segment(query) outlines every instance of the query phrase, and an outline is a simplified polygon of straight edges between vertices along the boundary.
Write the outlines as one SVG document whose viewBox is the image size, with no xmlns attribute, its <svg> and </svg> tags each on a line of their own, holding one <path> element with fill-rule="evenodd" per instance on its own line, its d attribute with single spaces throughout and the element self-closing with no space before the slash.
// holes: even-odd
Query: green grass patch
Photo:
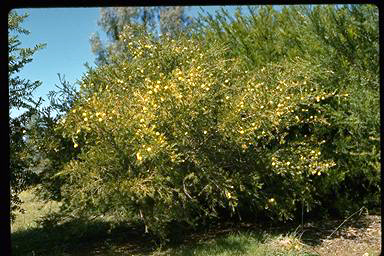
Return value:
<svg viewBox="0 0 384 256">
<path fill-rule="evenodd" d="M 16 218 L 11 224 L 11 231 L 12 233 L 33 228 L 39 227 L 39 221 L 44 217 L 48 215 L 56 213 L 59 211 L 60 203 L 53 201 L 44 202 L 37 197 L 34 192 L 34 189 L 29 189 L 31 190 L 24 191 L 20 193 L 20 198 L 23 202 L 21 206 L 25 213 L 16 212 Z"/>
<path fill-rule="evenodd" d="M 201 241 L 188 245 L 182 245 L 177 247 L 164 250 L 158 250 L 152 254 L 153 256 L 168 255 L 197 256 L 229 256 L 242 255 L 246 256 L 269 255 L 288 255 L 292 256 L 299 255 L 317 255 L 310 252 L 304 248 L 296 237 L 290 236 L 273 235 L 244 231 L 240 231 L 236 233 L 232 233 L 214 238 L 206 241 Z"/>
</svg>

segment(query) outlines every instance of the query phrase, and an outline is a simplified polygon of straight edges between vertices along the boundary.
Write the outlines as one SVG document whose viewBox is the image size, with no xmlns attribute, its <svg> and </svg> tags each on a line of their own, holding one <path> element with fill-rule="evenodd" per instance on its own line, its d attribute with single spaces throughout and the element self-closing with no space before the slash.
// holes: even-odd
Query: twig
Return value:
<svg viewBox="0 0 384 256">
<path fill-rule="evenodd" d="M 186 189 L 185 184 L 185 180 L 183 180 L 183 190 L 186 195 L 191 199 L 193 199 L 189 194 Z"/>
<path fill-rule="evenodd" d="M 303 228 L 304 213 L 304 205 L 302 200 L 301 203 L 301 224 Z"/>
<path fill-rule="evenodd" d="M 362 207 L 357 211 L 355 212 L 343 221 L 328 237 L 327 235 L 327 239 L 329 239 L 342 225 L 349 219 L 357 213 L 360 212 L 360 216 L 362 212 L 365 207 L 364 206 Z"/>
<path fill-rule="evenodd" d="M 141 209 L 139 209 L 140 218 L 143 220 L 144 225 L 145 229 L 145 233 L 148 233 L 148 225 L 147 227 L 146 222 L 143 214 Z"/>
</svg>

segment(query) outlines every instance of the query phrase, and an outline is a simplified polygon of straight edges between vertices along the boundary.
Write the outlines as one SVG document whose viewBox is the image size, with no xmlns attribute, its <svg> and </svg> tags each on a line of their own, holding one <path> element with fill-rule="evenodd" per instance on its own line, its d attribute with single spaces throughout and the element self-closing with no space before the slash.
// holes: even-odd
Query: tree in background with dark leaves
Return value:
<svg viewBox="0 0 384 256">
<path fill-rule="evenodd" d="M 22 68 L 33 60 L 32 57 L 38 50 L 44 48 L 45 44 L 38 44 L 32 48 L 20 48 L 21 42 L 19 36 L 22 34 L 29 35 L 29 31 L 21 27 L 22 22 L 28 17 L 28 14 L 20 15 L 13 11 L 8 15 L 8 76 L 9 82 L 8 86 L 9 90 L 9 108 L 10 112 L 15 109 L 23 109 L 26 111 L 16 117 L 10 116 L 9 122 L 10 130 L 9 136 L 10 144 L 10 176 L 11 198 L 11 217 L 13 220 L 15 210 L 23 210 L 19 208 L 20 201 L 18 195 L 21 191 L 25 190 L 29 185 L 33 184 L 37 177 L 29 168 L 34 160 L 29 151 L 26 141 L 28 134 L 28 125 L 35 116 L 42 99 L 34 100 L 32 96 L 35 89 L 41 85 L 40 81 L 31 81 L 27 79 L 20 78 L 18 74 Z"/>
</svg>

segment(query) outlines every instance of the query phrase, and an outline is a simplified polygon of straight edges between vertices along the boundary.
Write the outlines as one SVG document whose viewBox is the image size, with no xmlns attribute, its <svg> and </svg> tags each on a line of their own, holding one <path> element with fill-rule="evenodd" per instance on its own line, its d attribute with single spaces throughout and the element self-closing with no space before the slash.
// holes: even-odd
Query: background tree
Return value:
<svg viewBox="0 0 384 256">
<path fill-rule="evenodd" d="M 32 96 L 34 90 L 41 85 L 40 81 L 31 82 L 30 80 L 20 78 L 17 74 L 26 64 L 32 62 L 32 55 L 37 51 L 46 45 L 40 43 L 33 48 L 20 48 L 21 42 L 19 38 L 19 34 L 29 34 L 29 32 L 21 27 L 22 22 L 29 16 L 26 14 L 20 16 L 14 11 L 10 11 L 8 18 L 8 52 L 9 106 L 10 114 L 13 109 L 26 109 L 24 113 L 17 117 L 10 116 L 10 135 L 10 167 L 11 205 L 11 217 L 14 218 L 14 211 L 19 209 L 18 205 L 20 201 L 18 194 L 32 184 L 36 177 L 32 171 L 28 168 L 33 164 L 34 160 L 26 143 L 26 137 L 29 131 L 28 124 L 33 116 L 37 114 L 37 110 L 41 100 L 35 101 Z"/>
<path fill-rule="evenodd" d="M 170 7 L 116 7 L 100 8 L 100 17 L 98 24 L 105 32 L 109 41 L 106 47 L 104 46 L 98 33 L 93 34 L 90 40 L 93 53 L 96 55 L 96 64 L 104 64 L 109 62 L 108 57 L 109 56 L 123 50 L 123 48 L 126 43 L 121 41 L 120 34 L 124 29 L 125 26 L 129 26 L 140 25 L 147 32 L 157 36 L 161 34 L 168 33 L 174 35 L 183 31 L 191 24 L 192 20 L 190 17 L 187 17 L 185 12 L 187 8 L 178 6 Z"/>
</svg>

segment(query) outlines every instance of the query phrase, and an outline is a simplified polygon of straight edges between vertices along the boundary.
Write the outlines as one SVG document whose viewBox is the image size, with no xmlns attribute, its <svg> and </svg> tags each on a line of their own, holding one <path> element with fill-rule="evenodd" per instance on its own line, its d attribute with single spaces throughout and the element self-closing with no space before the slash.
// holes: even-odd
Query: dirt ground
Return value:
<svg viewBox="0 0 384 256">
<path fill-rule="evenodd" d="M 310 245 L 309 248 L 315 253 L 319 255 L 355 256 L 356 255 L 363 256 L 380 255 L 381 251 L 381 215 L 365 215 L 355 219 L 346 221 L 341 227 L 343 221 L 337 220 L 325 221 L 327 222 L 312 224 L 307 224 L 302 231 L 301 239 L 305 244 Z"/>
</svg>

